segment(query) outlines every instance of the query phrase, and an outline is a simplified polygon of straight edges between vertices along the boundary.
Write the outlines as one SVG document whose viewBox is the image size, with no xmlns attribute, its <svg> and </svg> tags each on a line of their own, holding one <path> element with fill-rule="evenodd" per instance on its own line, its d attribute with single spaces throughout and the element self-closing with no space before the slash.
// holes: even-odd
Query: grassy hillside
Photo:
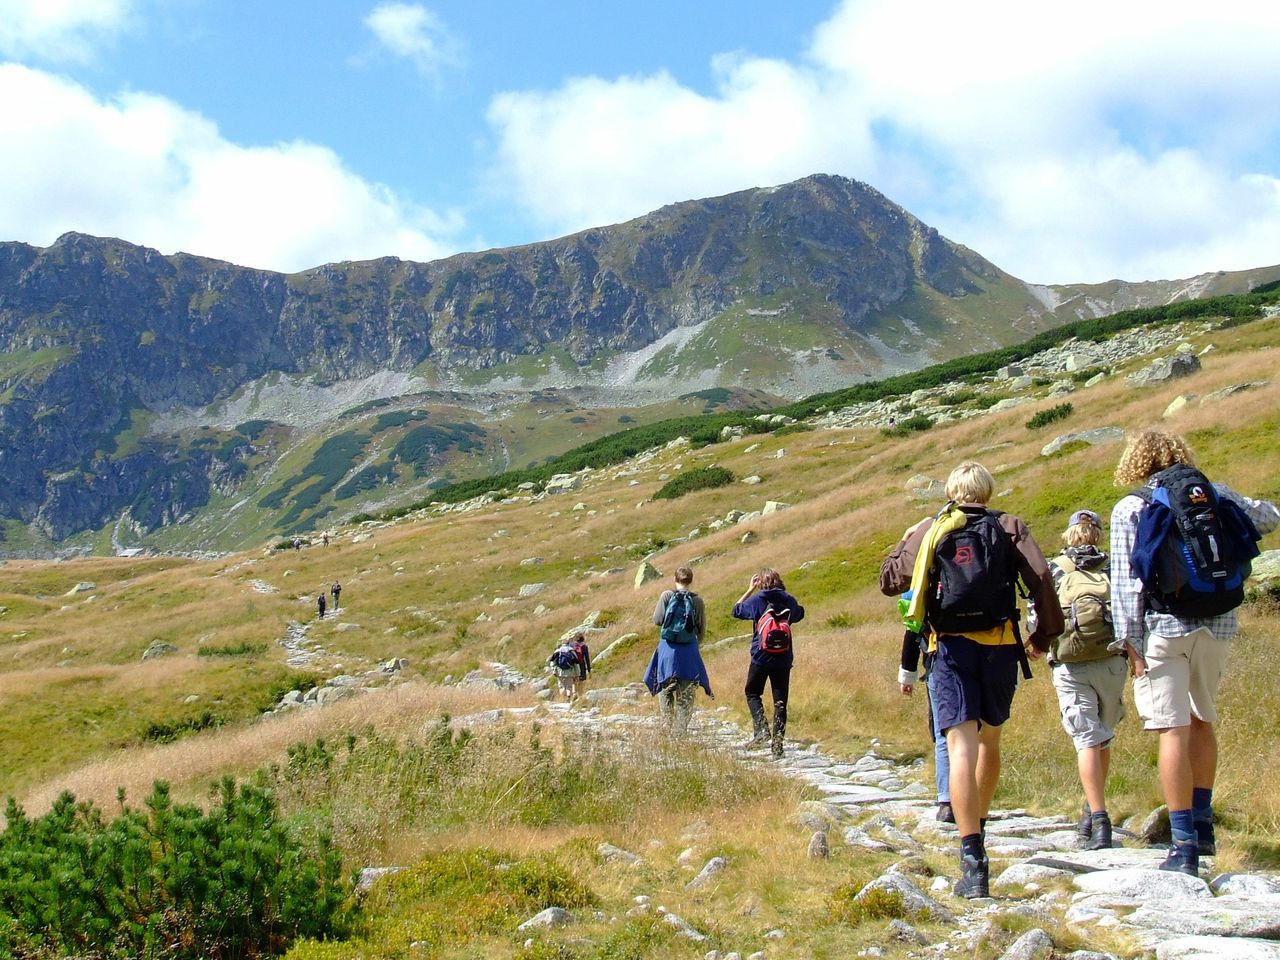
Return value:
<svg viewBox="0 0 1280 960">
<path fill-rule="evenodd" d="M 1176 394 L 1204 396 L 1229 384 L 1267 380 L 1267 385 L 1202 405 L 1194 399 L 1166 425 L 1186 433 L 1207 472 L 1252 495 L 1280 500 L 1280 319 L 1270 317 L 1195 335 L 1193 347 L 1213 346 L 1197 375 L 1156 389 L 1126 389 L 1121 373 L 1072 394 L 1068 419 L 1036 431 L 1028 418 L 1060 401 L 1047 399 L 898 438 L 875 429 L 811 430 L 669 449 L 588 472 L 578 491 L 534 500 L 524 493 L 471 509 L 342 529 L 328 547 L 231 556 L 217 561 L 86 559 L 63 563 L 7 562 L 0 591 L 0 790 L 38 814 L 65 788 L 112 811 L 119 786 L 135 804 L 163 777 L 181 799 L 204 802 L 211 782 L 225 774 L 266 777 L 290 821 L 331 830 L 348 867 L 394 862 L 414 869 L 352 916 L 347 945 L 299 945 L 294 957 L 407 956 L 411 941 L 432 942 L 437 956 L 696 957 L 707 952 L 643 916 L 573 931 L 596 945 L 524 952 L 511 930 L 552 885 L 584 908 L 622 919 L 637 894 L 649 895 L 709 930 L 730 950 L 735 929 L 789 928 L 769 957 L 841 957 L 870 940 L 875 924 L 831 919 L 843 887 L 875 875 L 887 857 L 845 853 L 822 865 L 804 857 L 806 835 L 785 822 L 805 794 L 766 772 L 749 773 L 713 751 L 638 737 L 626 751 L 556 731 L 540 713 L 460 742 L 437 719 L 499 706 L 537 706 L 530 695 L 441 684 L 497 660 L 536 676 L 555 639 L 597 611 L 594 651 L 631 632 L 641 637 L 598 665 L 592 687 L 640 680 L 652 648 L 649 618 L 660 583 L 634 589 L 631 574 L 646 554 L 664 574 L 691 563 L 709 614 L 709 642 L 745 633 L 728 613 L 755 569 L 775 566 L 808 612 L 798 632 L 789 735 L 853 756 L 875 739 L 893 756 L 926 756 L 923 701 L 900 697 L 894 679 L 901 629 L 875 583 L 881 559 L 906 526 L 939 505 L 913 499 L 906 482 L 917 473 L 940 479 L 961 459 L 977 457 L 996 473 L 999 508 L 1023 517 L 1047 552 L 1076 507 L 1106 511 L 1122 492 L 1110 483 L 1120 445 L 1075 448 L 1049 458 L 1039 451 L 1055 434 L 1095 427 L 1155 425 Z M 1280 611 L 1260 600 L 1247 606 L 1222 697 L 1219 867 L 1280 863 L 1280 756 L 1273 744 L 1280 702 L 1271 677 Z M 1043 665 L 1019 695 L 1005 739 L 1006 770 L 997 804 L 1070 814 L 1078 805 L 1074 760 Z M 318 710 L 257 719 L 282 692 L 316 678 L 363 671 L 391 657 L 408 658 L 406 679 L 388 690 Z M 1144 812 L 1159 802 L 1153 738 L 1141 733 L 1131 711 L 1117 740 L 1111 788 L 1114 817 Z M 335 578 L 344 583 L 342 615 L 312 626 L 309 636 L 328 652 L 301 671 L 288 669 L 278 639 L 314 614 L 314 595 Z M 718 701 L 698 704 L 742 721 L 745 650 L 739 642 L 706 656 Z M 686 846 L 735 858 L 734 879 L 701 894 L 688 891 L 674 857 Z M 650 499 L 674 475 L 713 465 L 762 482 L 701 490 L 673 500 Z M 622 872 L 593 853 L 600 840 L 647 854 L 650 866 Z M 709 525 L 731 510 L 758 510 L 769 499 L 791 508 L 717 531 Z M 153 640 L 172 642 L 178 652 L 141 662 Z"/>
</svg>

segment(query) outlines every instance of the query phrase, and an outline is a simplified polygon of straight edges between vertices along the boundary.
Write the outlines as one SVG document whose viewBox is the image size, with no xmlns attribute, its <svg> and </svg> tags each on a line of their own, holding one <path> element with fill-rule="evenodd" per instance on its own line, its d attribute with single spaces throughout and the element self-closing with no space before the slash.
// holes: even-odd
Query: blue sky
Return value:
<svg viewBox="0 0 1280 960">
<path fill-rule="evenodd" d="M 496 0 L 464 2 L 241 0 L 0 0 L 0 239 L 45 244 L 72 229 L 284 271 L 387 254 L 426 260 L 462 250 L 525 243 L 640 215 L 659 205 L 827 172 L 863 179 L 942 232 L 1033 283 L 1169 278 L 1280 262 L 1280 61 L 1271 50 L 1280 29 L 1280 5 L 1247 2 L 1120 4 L 1083 0 L 1067 7 L 998 0 L 974 7 L 945 2 L 655 0 L 642 4 Z"/>
</svg>

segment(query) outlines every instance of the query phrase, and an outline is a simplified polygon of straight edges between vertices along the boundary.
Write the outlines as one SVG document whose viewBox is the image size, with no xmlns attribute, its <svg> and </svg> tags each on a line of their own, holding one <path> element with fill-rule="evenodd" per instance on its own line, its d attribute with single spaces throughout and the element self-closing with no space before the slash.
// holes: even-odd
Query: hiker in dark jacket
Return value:
<svg viewBox="0 0 1280 960">
<path fill-rule="evenodd" d="M 983 530 L 989 524 L 986 505 L 994 494 L 994 479 L 984 466 L 968 460 L 953 469 L 944 487 L 950 503 L 935 517 L 927 517 L 908 528 L 882 565 L 879 585 L 883 594 L 891 597 L 912 589 L 908 618 L 922 622 L 932 654 L 938 724 L 946 733 L 950 770 L 951 805 L 961 837 L 961 878 L 955 889 L 956 895 L 971 899 L 988 896 L 989 866 L 984 843 L 985 822 L 1000 774 L 1000 729 L 1009 716 L 1021 661 L 1038 658 L 1049 649 L 1049 639 L 1062 631 L 1063 620 L 1046 559 L 1023 522 L 1007 512 L 993 518 L 1007 539 L 1015 576 L 1026 585 L 1039 624 L 1020 644 L 1014 583 L 1007 584 L 1008 597 L 992 598 L 992 607 L 1007 605 L 1009 612 L 994 627 L 942 634 L 928 622 L 934 614 L 929 601 L 939 586 L 932 572 L 938 547 L 953 541 L 948 536 L 970 527 Z M 964 562 L 957 550 L 954 563 Z"/>
<path fill-rule="evenodd" d="M 955 819 L 950 800 L 949 765 L 945 735 L 938 726 L 933 688 L 932 655 L 923 654 L 920 633 L 909 628 L 904 631 L 901 649 L 898 676 L 900 691 L 904 696 L 911 696 L 920 676 L 920 667 L 923 666 L 928 709 L 927 724 L 930 740 L 934 744 L 935 766 L 934 774 L 937 802 L 935 818 L 938 822 L 955 824 Z M 900 612 L 905 612 L 910 599 L 909 592 L 899 599 Z"/>
<path fill-rule="evenodd" d="M 318 618 L 323 619 L 326 611 L 326 596 L 323 590 L 322 590 L 317 597 Z"/>
<path fill-rule="evenodd" d="M 339 603 L 342 586 L 338 581 L 334 581 L 330 587 L 330 591 L 332 598 L 332 606 L 335 613 L 339 608 Z"/>
<path fill-rule="evenodd" d="M 1199 856 L 1217 853 L 1212 801 L 1218 758 L 1216 692 L 1227 662 L 1230 641 L 1238 632 L 1238 608 L 1206 618 L 1187 617 L 1154 607 L 1154 594 L 1134 572 L 1135 550 L 1139 522 L 1146 500 L 1132 492 L 1115 504 L 1110 518 L 1111 580 L 1115 636 L 1123 641 L 1134 677 L 1134 703 L 1145 729 L 1159 733 L 1158 762 L 1161 786 L 1170 814 L 1172 846 L 1161 868 L 1198 876 Z M 1114 472 L 1116 486 L 1156 488 L 1169 468 L 1195 466 L 1192 452 L 1182 437 L 1150 429 L 1131 436 Z M 1280 527 L 1280 511 L 1274 503 L 1246 498 L 1220 483 L 1212 483 L 1219 504 L 1230 500 L 1262 535 Z"/>
<path fill-rule="evenodd" d="M 573 697 L 576 701 L 585 692 L 585 683 L 592 669 L 590 650 L 583 633 L 577 632 L 570 642 L 579 658 L 579 674 L 574 680 L 574 686 Z"/>
<path fill-rule="evenodd" d="M 683 643 L 670 643 L 660 637 L 647 669 L 644 681 L 651 694 L 658 696 L 661 714 L 669 729 L 679 734 L 687 732 L 697 686 L 701 686 L 710 698 L 714 698 L 705 665 L 701 657 L 699 647 L 705 633 L 706 620 L 704 600 L 690 590 L 694 573 L 689 566 L 681 566 L 674 572 L 675 588 L 662 593 L 655 606 L 653 621 L 655 625 L 663 626 L 668 609 L 677 593 L 687 594 L 693 614 L 693 628 L 696 639 Z"/>
<path fill-rule="evenodd" d="M 762 616 L 771 609 L 776 616 L 784 616 L 792 624 L 804 619 L 804 608 L 785 588 L 781 577 L 774 569 L 765 568 L 752 576 L 747 589 L 731 611 L 734 618 L 753 621 L 753 633 L 745 690 L 746 699 L 753 725 L 753 736 L 746 746 L 753 747 L 770 742 L 772 755 L 777 759 L 783 757 L 790 673 L 795 660 L 792 647 L 777 653 L 763 650 L 759 624 Z M 772 731 L 768 725 L 762 698 L 766 679 L 769 683 L 774 706 Z"/>
</svg>

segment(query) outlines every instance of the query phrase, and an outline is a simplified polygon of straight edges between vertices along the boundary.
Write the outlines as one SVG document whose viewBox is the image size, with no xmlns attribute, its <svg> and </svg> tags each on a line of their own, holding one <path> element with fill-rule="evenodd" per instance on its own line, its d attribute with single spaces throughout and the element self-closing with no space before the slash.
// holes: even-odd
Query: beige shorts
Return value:
<svg viewBox="0 0 1280 960">
<path fill-rule="evenodd" d="M 1144 723 L 1144 729 L 1153 730 L 1189 726 L 1193 716 L 1207 723 L 1217 723 L 1216 696 L 1218 686 L 1225 669 L 1229 651 L 1229 641 L 1216 638 L 1208 628 L 1201 628 L 1180 637 L 1149 636 L 1146 646 L 1146 674 L 1134 679 L 1135 706 Z"/>
<path fill-rule="evenodd" d="M 1123 693 L 1128 674 L 1127 660 L 1122 657 L 1115 656 L 1089 662 L 1055 664 L 1052 671 L 1052 681 L 1058 697 L 1063 728 L 1072 739 L 1077 750 L 1109 746 L 1115 735 L 1115 728 L 1124 715 Z"/>
</svg>

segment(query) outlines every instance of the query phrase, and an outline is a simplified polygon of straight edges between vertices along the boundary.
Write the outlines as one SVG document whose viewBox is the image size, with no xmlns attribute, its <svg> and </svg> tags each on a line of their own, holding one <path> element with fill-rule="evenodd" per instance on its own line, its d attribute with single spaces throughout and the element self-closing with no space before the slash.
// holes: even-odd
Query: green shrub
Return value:
<svg viewBox="0 0 1280 960">
<path fill-rule="evenodd" d="M 733 483 L 735 478 L 731 471 L 716 465 L 686 471 L 671 479 L 654 495 L 654 499 L 675 499 L 695 491 L 720 487 Z"/>
<path fill-rule="evenodd" d="M 1039 411 L 1028 420 L 1025 425 L 1029 429 L 1036 429 L 1058 421 L 1063 420 L 1070 416 L 1073 411 L 1073 406 L 1069 401 L 1050 408 Z"/>
<path fill-rule="evenodd" d="M 858 900 L 858 894 L 862 887 L 859 883 L 846 883 L 835 889 L 828 899 L 828 916 L 834 922 L 856 925 L 873 920 L 889 920 L 893 919 L 910 920 L 919 919 L 914 911 L 907 909 L 900 891 L 876 887 L 868 890 Z"/>
<path fill-rule="evenodd" d="M 812 424 L 801 422 L 785 425 L 773 431 L 773 437 L 780 437 L 795 434 L 811 432 L 816 429 Z"/>
<path fill-rule="evenodd" d="M 173 721 L 156 721 L 149 724 L 142 732 L 141 739 L 148 742 L 165 743 L 176 741 L 186 734 L 219 727 L 225 722 L 224 718 L 217 716 L 207 709 L 195 716 Z"/>
<path fill-rule="evenodd" d="M 926 415 L 915 415 L 898 422 L 894 427 L 882 430 L 884 436 L 894 438 L 904 438 L 914 433 L 928 431 L 933 425 L 933 420 Z"/>
<path fill-rule="evenodd" d="M 145 957 L 184 960 L 235 958 L 277 954 L 298 936 L 325 938 L 341 932 L 340 911 L 349 891 L 337 853 L 323 834 L 311 841 L 290 830 L 278 819 L 272 793 L 256 786 L 238 786 L 228 777 L 209 811 L 171 802 L 167 783 L 157 782 L 142 811 L 122 806 L 120 815 L 108 822 L 96 807 L 64 793 L 44 816 L 32 819 L 11 799 L 5 812 L 7 827 L 0 835 L 0 914 L 9 920 L 0 926 L 0 956 L 76 956 L 109 960 Z"/>
<path fill-rule="evenodd" d="M 937 403 L 942 406 L 958 406 L 971 401 L 976 400 L 981 396 L 978 391 L 971 389 L 956 390 L 937 399 Z"/>
</svg>

